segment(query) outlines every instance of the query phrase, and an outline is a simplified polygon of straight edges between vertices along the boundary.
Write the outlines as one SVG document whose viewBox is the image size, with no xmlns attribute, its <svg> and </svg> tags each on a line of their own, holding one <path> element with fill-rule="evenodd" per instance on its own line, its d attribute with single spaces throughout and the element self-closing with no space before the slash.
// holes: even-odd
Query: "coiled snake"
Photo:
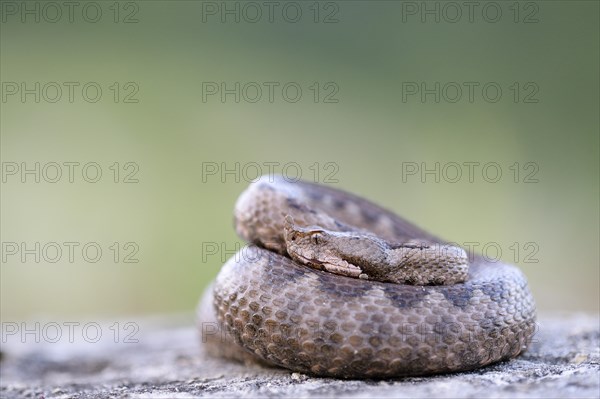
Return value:
<svg viewBox="0 0 600 399">
<path fill-rule="evenodd" d="M 470 370 L 517 356 L 526 349 L 535 327 L 535 305 L 524 276 L 516 267 L 475 256 L 470 259 L 460 247 L 450 245 L 380 207 L 354 195 L 314 183 L 291 182 L 280 176 L 262 176 L 241 195 L 235 206 L 235 226 L 238 234 L 251 244 L 243 248 L 224 265 L 199 307 L 199 325 L 209 353 L 241 359 L 254 359 L 312 375 L 345 378 L 380 378 Z"/>
</svg>

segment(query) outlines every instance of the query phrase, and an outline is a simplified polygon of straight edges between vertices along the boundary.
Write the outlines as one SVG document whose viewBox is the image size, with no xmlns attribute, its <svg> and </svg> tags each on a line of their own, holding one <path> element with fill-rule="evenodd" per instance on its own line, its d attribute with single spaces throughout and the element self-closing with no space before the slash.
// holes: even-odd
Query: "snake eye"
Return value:
<svg viewBox="0 0 600 399">
<path fill-rule="evenodd" d="M 322 235 L 320 233 L 316 233 L 312 235 L 313 238 L 315 242 L 315 244 L 319 244 L 319 238 L 322 238 Z"/>
</svg>

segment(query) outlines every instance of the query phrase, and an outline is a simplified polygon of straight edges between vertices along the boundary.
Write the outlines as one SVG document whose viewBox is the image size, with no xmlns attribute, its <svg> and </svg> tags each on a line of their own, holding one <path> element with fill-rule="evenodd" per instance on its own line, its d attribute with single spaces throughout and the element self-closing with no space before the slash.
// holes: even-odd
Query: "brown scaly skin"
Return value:
<svg viewBox="0 0 600 399">
<path fill-rule="evenodd" d="M 413 240 L 441 245 L 445 243 L 393 214 L 363 199 L 331 188 L 309 183 L 289 183 L 282 178 L 270 176 L 252 184 L 242 195 L 235 206 L 236 229 L 243 238 L 254 244 L 244 248 L 224 265 L 212 288 L 213 307 L 203 303 L 198 322 L 205 323 L 216 320 L 223 328 L 222 335 L 204 333 L 212 352 L 239 359 L 254 358 L 295 371 L 321 376 L 344 378 L 383 378 L 453 372 L 473 369 L 516 356 L 526 349 L 535 328 L 535 305 L 524 276 L 516 267 L 475 257 L 469 266 L 466 281 L 447 285 L 409 285 L 353 278 L 310 268 L 286 256 L 285 219 L 288 215 L 300 226 L 333 231 L 351 235 L 360 234 L 374 235 L 389 243 L 401 243 Z"/>
</svg>

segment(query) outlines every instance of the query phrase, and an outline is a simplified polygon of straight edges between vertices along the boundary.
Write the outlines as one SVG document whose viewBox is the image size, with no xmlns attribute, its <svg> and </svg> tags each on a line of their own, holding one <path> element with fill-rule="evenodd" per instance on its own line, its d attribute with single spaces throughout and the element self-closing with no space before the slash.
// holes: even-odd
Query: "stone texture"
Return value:
<svg viewBox="0 0 600 399">
<path fill-rule="evenodd" d="M 418 397 L 436 398 L 523 397 L 527 398 L 546 397 L 598 398 L 600 394 L 600 324 L 599 317 L 579 314 L 540 316 L 539 329 L 529 350 L 519 358 L 471 372 L 425 377 L 415 377 L 392 380 L 340 380 L 312 377 L 279 369 L 212 358 L 206 355 L 193 324 L 192 316 L 176 320 L 172 318 L 139 321 L 139 343 L 116 343 L 106 340 L 93 344 L 83 342 L 33 343 L 29 342 L 21 343 L 21 339 L 3 339 L 2 347 L 0 396 L 4 398 L 113 398 L 118 397 L 137 398 L 246 397 L 375 397 L 403 398 Z"/>
</svg>

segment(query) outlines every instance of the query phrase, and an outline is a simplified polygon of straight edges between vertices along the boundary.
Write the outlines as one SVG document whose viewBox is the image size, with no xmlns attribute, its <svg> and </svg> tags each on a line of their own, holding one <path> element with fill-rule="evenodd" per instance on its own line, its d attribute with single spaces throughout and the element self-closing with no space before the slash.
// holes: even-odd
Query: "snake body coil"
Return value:
<svg viewBox="0 0 600 399">
<path fill-rule="evenodd" d="M 535 306 L 524 276 L 516 267 L 475 257 L 465 264 L 463 249 L 451 246 L 392 213 L 354 195 L 317 184 L 287 181 L 281 177 L 266 176 L 251 185 L 239 198 L 235 210 L 235 224 L 238 234 L 251 244 L 240 251 L 225 264 L 200 306 L 199 322 L 211 353 L 234 358 L 252 358 L 303 373 L 342 378 L 379 378 L 452 372 L 473 369 L 516 356 L 525 350 L 535 327 Z M 215 318 L 223 328 L 221 336 L 208 334 L 205 325 Z M 378 271 L 378 264 L 384 264 L 383 273 Z M 444 269 L 448 270 L 450 277 L 444 277 Z"/>
</svg>

